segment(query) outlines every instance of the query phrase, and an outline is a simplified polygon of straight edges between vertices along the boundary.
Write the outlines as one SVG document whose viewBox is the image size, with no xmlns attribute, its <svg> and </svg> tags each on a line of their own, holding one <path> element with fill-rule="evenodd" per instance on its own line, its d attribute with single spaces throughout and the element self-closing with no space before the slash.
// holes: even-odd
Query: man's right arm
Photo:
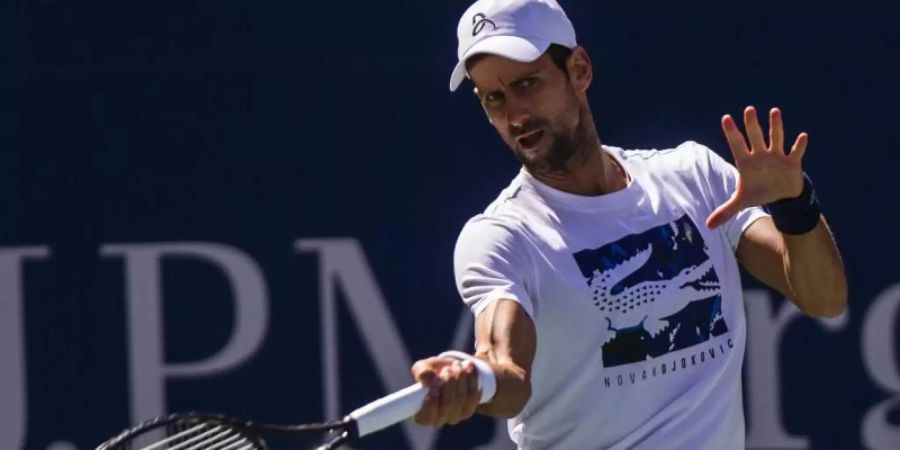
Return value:
<svg viewBox="0 0 900 450">
<path fill-rule="evenodd" d="M 417 381 L 430 388 L 429 394 L 419 413 L 415 417 L 416 422 L 423 425 L 440 426 L 457 423 L 470 417 L 476 412 L 495 417 L 508 418 L 518 415 L 525 406 L 531 395 L 530 373 L 536 347 L 536 333 L 533 321 L 517 301 L 501 299 L 491 303 L 477 317 L 475 326 L 476 348 L 475 356 L 488 363 L 496 377 L 497 383 L 496 394 L 489 403 L 478 405 L 480 395 L 477 390 L 477 372 L 472 364 L 461 363 L 455 359 L 434 357 L 421 360 L 415 363 L 412 369 L 413 376 Z"/>
</svg>

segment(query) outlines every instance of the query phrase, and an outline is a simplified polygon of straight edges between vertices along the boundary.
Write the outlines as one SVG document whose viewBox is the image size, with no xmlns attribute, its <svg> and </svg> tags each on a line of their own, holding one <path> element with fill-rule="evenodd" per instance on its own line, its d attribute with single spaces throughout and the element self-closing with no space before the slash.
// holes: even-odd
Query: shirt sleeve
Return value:
<svg viewBox="0 0 900 450">
<path fill-rule="evenodd" d="M 476 316 L 495 300 L 508 299 L 519 303 L 532 318 L 534 312 L 532 300 L 527 287 L 529 275 L 532 271 L 527 250 L 524 246 L 522 237 L 513 228 L 494 219 L 481 216 L 476 216 L 465 225 L 458 238 L 454 254 L 454 268 L 456 285 L 463 301 Z"/>
<path fill-rule="evenodd" d="M 727 201 L 736 190 L 739 175 L 737 169 L 712 150 L 700 144 L 694 143 L 705 155 L 706 164 L 707 180 L 711 196 L 711 211 Z M 757 219 L 768 216 L 762 207 L 754 206 L 740 211 L 722 226 L 733 252 L 737 249 L 743 232 Z"/>
</svg>

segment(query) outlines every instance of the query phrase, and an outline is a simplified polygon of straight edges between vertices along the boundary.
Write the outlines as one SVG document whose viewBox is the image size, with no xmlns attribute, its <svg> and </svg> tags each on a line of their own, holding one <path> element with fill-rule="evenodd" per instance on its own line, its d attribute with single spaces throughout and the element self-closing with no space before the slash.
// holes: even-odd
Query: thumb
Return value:
<svg viewBox="0 0 900 450">
<path fill-rule="evenodd" d="M 706 220 L 706 226 L 711 229 L 717 228 L 732 218 L 740 211 L 741 207 L 737 193 L 736 191 L 726 202 L 719 206 L 710 214 Z"/>
</svg>

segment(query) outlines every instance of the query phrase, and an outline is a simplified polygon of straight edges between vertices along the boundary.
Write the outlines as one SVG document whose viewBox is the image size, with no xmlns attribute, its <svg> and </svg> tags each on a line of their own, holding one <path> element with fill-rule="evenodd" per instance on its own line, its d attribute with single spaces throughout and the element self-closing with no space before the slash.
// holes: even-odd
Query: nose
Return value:
<svg viewBox="0 0 900 450">
<path fill-rule="evenodd" d="M 531 118 L 530 109 L 526 103 L 516 96 L 510 94 L 507 99 L 507 121 L 514 127 L 518 128 L 527 123 Z"/>
</svg>

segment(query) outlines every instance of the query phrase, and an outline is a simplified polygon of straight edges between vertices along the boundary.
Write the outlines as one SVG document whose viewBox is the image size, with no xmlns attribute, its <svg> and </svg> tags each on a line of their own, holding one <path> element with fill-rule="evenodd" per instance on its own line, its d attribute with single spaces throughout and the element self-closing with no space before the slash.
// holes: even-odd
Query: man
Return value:
<svg viewBox="0 0 900 450">
<path fill-rule="evenodd" d="M 770 110 L 768 144 L 753 107 L 746 108 L 743 119 L 747 139 L 729 115 L 721 123 L 737 168 L 694 141 L 663 151 L 623 150 L 600 143 L 585 94 L 592 81 L 592 64 L 585 49 L 577 45 L 572 24 L 555 0 L 479 0 L 465 12 L 458 26 L 459 62 L 450 78 L 452 91 L 468 76 L 489 121 L 523 164 L 523 169 L 489 207 L 464 225 L 455 252 L 455 272 L 460 295 L 476 316 L 476 365 L 438 357 L 416 362 L 412 376 L 432 389 L 416 420 L 427 425 L 455 424 L 476 413 L 508 418 L 510 435 L 520 449 L 743 449 L 744 433 L 740 379 L 746 332 L 738 264 L 761 281 L 784 294 L 808 315 L 833 317 L 844 311 L 847 289 L 841 259 L 801 164 L 809 138 L 804 132 L 785 153 L 781 111 Z M 478 406 L 477 365 L 495 376 L 497 392 L 490 401 Z"/>
</svg>

